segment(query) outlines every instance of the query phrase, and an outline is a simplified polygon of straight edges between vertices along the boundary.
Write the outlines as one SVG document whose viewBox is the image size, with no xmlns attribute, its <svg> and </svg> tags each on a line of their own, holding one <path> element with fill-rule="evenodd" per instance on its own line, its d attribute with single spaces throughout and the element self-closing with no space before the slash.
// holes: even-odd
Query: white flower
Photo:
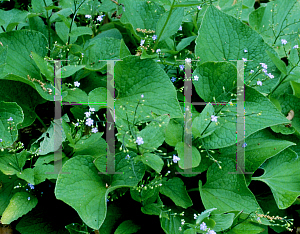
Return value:
<svg viewBox="0 0 300 234">
<path fill-rule="evenodd" d="M 183 70 L 184 69 L 184 65 L 179 65 L 180 70 Z"/>
<path fill-rule="evenodd" d="M 294 49 L 298 49 L 299 47 L 300 46 L 296 45 L 292 48 Z"/>
<path fill-rule="evenodd" d="M 81 84 L 77 81 L 75 81 L 74 84 L 75 87 L 79 87 L 80 85 Z"/>
<path fill-rule="evenodd" d="M 211 230 L 206 234 L 215 234 L 217 233 L 213 230 Z"/>
<path fill-rule="evenodd" d="M 87 116 L 85 117 L 90 117 L 91 113 L 89 112 L 88 112 L 83 113 Z"/>
<path fill-rule="evenodd" d="M 99 130 L 95 127 L 96 128 L 92 128 L 92 132 L 95 133 L 99 132 L 97 131 Z"/>
<path fill-rule="evenodd" d="M 186 58 L 185 61 L 189 63 L 191 62 L 191 58 Z"/>
<path fill-rule="evenodd" d="M 285 39 L 281 39 L 281 43 L 284 45 L 287 44 L 287 40 Z"/>
<path fill-rule="evenodd" d="M 194 214 L 194 219 L 197 219 L 198 215 Z"/>
<path fill-rule="evenodd" d="M 217 122 L 217 120 L 218 116 L 211 115 L 211 121 Z"/>
<path fill-rule="evenodd" d="M 253 74 L 254 72 L 254 70 L 252 70 L 251 69 L 250 74 Z"/>
<path fill-rule="evenodd" d="M 157 49 L 156 52 L 157 53 L 161 52 L 161 49 Z"/>
<path fill-rule="evenodd" d="M 8 120 L 7 118 L 7 121 L 13 121 L 13 118 L 11 116 Z"/>
<path fill-rule="evenodd" d="M 90 118 L 89 118 L 87 119 L 86 120 L 86 125 L 91 126 L 93 125 L 94 120 Z"/>
<path fill-rule="evenodd" d="M 176 163 L 181 159 L 177 156 L 175 155 L 174 155 L 173 156 L 173 162 Z"/>
<path fill-rule="evenodd" d="M 269 74 L 267 74 L 271 80 L 272 79 L 274 78 L 274 74 L 273 76 L 270 72 Z"/>
<path fill-rule="evenodd" d="M 30 183 L 28 183 L 28 187 L 29 185 L 30 189 L 34 189 L 34 185 L 33 185 Z"/>
<path fill-rule="evenodd" d="M 143 46 L 145 42 L 145 40 L 141 40 L 140 45 L 141 46 Z"/>
<path fill-rule="evenodd" d="M 152 38 L 154 40 L 158 39 L 157 38 L 157 35 L 153 35 Z"/>
<path fill-rule="evenodd" d="M 142 93 L 141 98 L 144 98 L 144 95 Z"/>
<path fill-rule="evenodd" d="M 28 200 L 30 200 L 30 197 L 28 197 Z"/>
<path fill-rule="evenodd" d="M 79 126 L 79 125 L 78 121 L 75 125 L 75 126 Z"/>
<path fill-rule="evenodd" d="M 201 230 L 205 231 L 207 227 L 205 223 L 203 221 L 200 225 L 200 230 Z"/>
<path fill-rule="evenodd" d="M 242 58 L 242 59 L 245 63 L 247 60 L 246 58 Z"/>
<path fill-rule="evenodd" d="M 90 108 L 89 111 L 94 112 L 95 110 L 95 108 Z"/>
<path fill-rule="evenodd" d="M 124 158 L 126 159 L 130 159 L 130 155 L 128 155 Z"/>
<path fill-rule="evenodd" d="M 264 63 L 260 63 L 261 66 L 265 69 L 267 69 L 267 65 Z"/>
<path fill-rule="evenodd" d="M 98 16 L 96 20 L 100 22 L 104 19 L 102 18 L 106 15 L 100 15 L 102 16 Z"/>
<path fill-rule="evenodd" d="M 197 6 L 198 10 L 201 10 L 202 9 L 201 6 Z"/>
<path fill-rule="evenodd" d="M 182 30 L 182 26 L 180 26 L 178 30 Z"/>
<path fill-rule="evenodd" d="M 249 51 L 246 49 L 244 49 L 244 53 L 247 53 Z"/>
<path fill-rule="evenodd" d="M 195 82 L 196 80 L 197 82 L 199 78 L 196 74 L 194 77 Z"/>
<path fill-rule="evenodd" d="M 84 17 L 89 19 L 93 16 L 89 15 L 85 15 L 86 16 Z"/>
<path fill-rule="evenodd" d="M 140 145 L 144 143 L 143 138 L 139 137 L 138 136 L 136 142 L 139 146 Z"/>
<path fill-rule="evenodd" d="M 0 139 L 0 143 L 1 142 L 4 140 Z"/>
<path fill-rule="evenodd" d="M 263 86 L 262 85 L 262 81 L 257 81 L 257 85 Z"/>
<path fill-rule="evenodd" d="M 266 69 L 262 69 L 262 73 L 263 71 L 267 76 L 267 70 Z"/>
</svg>

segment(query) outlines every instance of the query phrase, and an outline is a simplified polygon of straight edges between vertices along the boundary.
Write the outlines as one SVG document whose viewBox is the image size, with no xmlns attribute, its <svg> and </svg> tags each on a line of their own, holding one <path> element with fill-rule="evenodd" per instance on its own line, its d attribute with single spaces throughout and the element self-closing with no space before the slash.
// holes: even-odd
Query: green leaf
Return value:
<svg viewBox="0 0 300 234">
<path fill-rule="evenodd" d="M 69 42 L 68 41 L 68 36 L 70 36 L 69 33 L 69 29 L 65 22 L 56 22 L 55 25 L 55 30 L 60 39 L 65 43 Z M 70 44 L 72 44 L 77 41 L 77 37 L 70 37 Z M 77 28 L 76 24 L 72 24 L 71 32 Z M 71 22 L 71 19 L 67 19 L 68 22 Z M 60 14 L 59 16 L 61 17 Z"/>
<path fill-rule="evenodd" d="M 45 10 L 46 6 L 48 6 L 53 5 L 52 0 L 41 1 L 39 0 L 32 0 L 31 3 L 32 4 L 33 12 L 38 13 L 42 13 L 42 15 L 45 19 L 46 17 L 46 8 Z M 48 11 L 48 15 L 52 16 L 51 15 L 52 11 L 50 11 L 52 10 Z M 46 2 L 46 5 L 45 4 Z"/>
<path fill-rule="evenodd" d="M 40 76 L 40 71 L 33 59 L 30 58 L 31 53 L 34 52 L 43 58 L 47 52 L 46 48 L 48 43 L 46 37 L 42 33 L 34 31 L 26 30 L 18 30 L 14 31 L 0 34 L 0 40 L 4 46 L 8 48 L 6 61 L 3 73 L 0 75 L 0 79 L 3 79 L 19 81 L 27 84 L 36 89 L 38 92 L 44 99 L 52 101 L 54 100 L 54 93 L 55 87 L 50 83 L 45 82 L 41 81 L 45 84 L 44 88 L 48 88 L 53 91 L 51 95 L 46 91 L 45 92 L 38 81 L 32 81 L 32 78 L 38 79 Z"/>
<path fill-rule="evenodd" d="M 176 146 L 177 143 L 182 141 L 183 137 L 183 128 L 181 124 L 174 119 L 171 119 L 167 127 L 166 126 L 165 137 L 165 142 L 171 146 Z"/>
<path fill-rule="evenodd" d="M 156 215 L 161 217 L 168 218 L 168 214 L 167 216 L 166 212 L 164 212 L 163 213 L 162 206 L 157 203 L 150 203 L 152 204 L 148 204 L 142 207 L 141 210 L 144 214 L 152 215 Z"/>
<path fill-rule="evenodd" d="M 231 174 L 228 172 L 236 172 L 236 164 L 234 160 L 227 158 L 222 158 L 222 170 L 216 164 L 212 164 L 209 168 L 207 172 L 207 182 L 203 187 L 200 179 L 199 184 L 200 196 L 205 208 L 205 209 L 216 208 L 218 209 L 214 212 L 218 214 L 233 210 L 244 210 L 245 213 L 255 212 L 257 208 L 261 213 L 262 211 L 253 194 L 247 186 L 246 186 L 244 174 Z"/>
<path fill-rule="evenodd" d="M 266 51 L 268 55 L 279 70 L 285 75 L 287 75 L 287 69 L 285 63 L 279 58 L 274 54 L 268 51 Z"/>
<path fill-rule="evenodd" d="M 203 220 L 211 215 L 211 211 L 212 212 L 218 208 L 211 208 L 213 209 L 208 209 L 202 212 L 201 213 L 201 214 L 197 216 L 196 223 L 196 224 L 200 224 L 202 221 Z"/>
<path fill-rule="evenodd" d="M 121 22 L 121 23 L 126 24 L 131 24 L 132 28 L 131 32 L 135 35 L 140 37 L 144 37 L 144 34 L 141 32 L 138 33 L 136 30 L 137 28 L 151 30 L 156 30 L 156 26 L 158 21 L 163 13 L 165 13 L 165 12 L 164 8 L 160 5 L 154 2 L 138 1 L 124 0 L 123 3 L 126 7 L 126 11 L 122 13 Z"/>
<path fill-rule="evenodd" d="M 66 139 L 66 135 L 65 134 L 59 121 L 54 121 L 56 122 L 51 122 L 51 124 L 45 133 L 44 133 L 32 144 L 38 144 L 39 146 L 39 155 L 45 155 L 49 153 L 57 151 L 61 145 L 65 140 Z"/>
<path fill-rule="evenodd" d="M 279 139 L 273 136 L 269 130 L 265 129 L 252 134 L 244 140 L 248 145 L 244 148 L 245 152 L 245 172 L 255 172 L 263 162 L 281 152 L 287 148 L 295 144 L 292 142 Z M 219 150 L 221 154 L 219 160 L 222 161 L 222 157 L 229 157 L 232 159 L 236 159 L 237 146 L 234 145 L 229 147 L 223 148 Z"/>
<path fill-rule="evenodd" d="M 66 78 L 71 76 L 77 72 L 78 71 L 84 68 L 86 66 L 84 65 L 68 65 L 70 66 L 65 66 L 61 68 L 61 78 Z M 60 72 L 59 70 L 58 72 Z"/>
<path fill-rule="evenodd" d="M 6 102 L 16 102 L 22 108 L 24 115 L 24 121 L 21 123 L 17 125 L 18 129 L 23 128 L 29 126 L 35 121 L 36 117 L 35 109 L 38 104 L 41 104 L 45 102 L 45 100 L 40 98 L 40 96 L 37 91 L 30 86 L 20 82 L 8 80 L 0 80 L 0 93 L 2 94 L 1 99 Z"/>
<path fill-rule="evenodd" d="M 11 199 L 9 204 L 3 213 L 1 219 L 1 223 L 4 224 L 9 224 L 14 221 L 16 220 L 33 209 L 37 204 L 38 203 L 38 199 L 33 195 L 27 192 L 16 192 Z"/>
<path fill-rule="evenodd" d="M 67 95 L 61 100 L 64 102 L 70 102 L 81 103 L 85 103 L 85 105 L 88 101 L 88 97 L 86 93 L 86 92 L 81 89 L 77 88 L 67 88 L 67 89 L 63 91 L 66 91 L 67 93 Z"/>
<path fill-rule="evenodd" d="M 91 28 L 89 27 L 77 27 L 76 29 L 72 30 L 72 31 L 69 35 L 72 37 L 78 37 L 84 35 L 93 35 L 93 32 Z"/>
<path fill-rule="evenodd" d="M 298 98 L 300 98 L 300 83 L 294 81 L 290 81 L 291 86 L 293 90 L 293 95 L 297 97 Z"/>
<path fill-rule="evenodd" d="M 158 155 L 150 153 L 147 153 L 143 154 L 141 158 L 142 158 L 143 163 L 149 166 L 153 169 L 158 173 L 160 173 L 163 167 L 164 163 L 162 159 Z"/>
<path fill-rule="evenodd" d="M 74 148 L 75 155 L 83 155 L 85 154 L 90 155 L 96 157 L 103 155 L 107 155 L 107 145 L 105 141 L 102 137 L 103 133 L 98 132 L 96 133 L 95 133 L 90 136 L 87 135 L 82 137 L 74 146 L 70 145 Z"/>
<path fill-rule="evenodd" d="M 255 234 L 262 233 L 265 229 L 260 225 L 253 223 L 250 221 L 247 220 L 240 223 L 235 226 L 230 230 L 224 233 L 229 234 L 237 234 L 244 233 Z"/>
<path fill-rule="evenodd" d="M 137 56 L 129 56 L 124 58 L 122 62 L 117 62 L 114 69 L 115 73 L 115 82 L 118 95 L 115 102 L 116 121 L 117 125 L 121 115 L 125 120 L 127 112 L 129 122 L 133 123 L 135 112 L 136 114 L 135 122 L 145 121 L 150 118 L 151 111 L 159 115 L 169 114 L 171 118 L 181 117 L 182 115 L 181 110 L 176 95 L 176 91 L 170 79 L 157 63 L 149 59 L 140 60 Z M 143 99 L 140 95 L 144 95 Z"/>
<path fill-rule="evenodd" d="M 94 38 L 90 40 L 86 43 L 84 47 L 84 51 L 83 64 L 87 64 L 86 65 L 85 69 L 93 71 L 97 71 L 103 68 L 108 63 L 105 61 L 98 61 L 101 60 L 116 60 L 120 59 L 121 41 L 121 40 L 115 38 L 105 37 L 103 38 Z"/>
<path fill-rule="evenodd" d="M 286 116 L 287 116 L 290 111 L 293 110 L 294 112 L 294 116 L 291 121 L 292 127 L 295 128 L 296 132 L 296 135 L 300 136 L 300 117 L 299 113 L 300 109 L 300 103 L 299 101 L 300 99 L 291 94 L 287 94 L 283 93 L 278 99 L 280 103 L 282 110 L 282 114 Z"/>
<path fill-rule="evenodd" d="M 113 203 L 112 203 L 108 205 L 108 207 L 106 217 L 103 224 L 101 226 L 99 230 L 99 233 L 104 234 L 110 234 L 114 231 L 111 230 L 115 229 L 115 224 L 120 217 L 122 216 L 122 212 L 120 207 L 117 205 Z"/>
<path fill-rule="evenodd" d="M 234 216 L 236 216 L 232 213 L 228 213 L 226 214 L 212 214 L 210 218 L 214 220 L 216 223 L 216 225 L 214 227 L 214 231 L 216 232 L 223 231 L 231 227 L 233 222 Z"/>
<path fill-rule="evenodd" d="M 4 101 L 0 102 L 0 121 L 1 125 L 0 126 L 0 130 L 2 142 L 0 142 L 0 144 L 3 148 L 7 147 L 11 145 L 17 140 L 18 136 L 18 132 L 17 125 L 23 122 L 24 118 L 24 116 L 23 112 L 21 108 L 17 103 L 13 102 L 2 102 Z M 14 120 L 10 121 L 7 120 L 11 118 Z"/>
<path fill-rule="evenodd" d="M 35 167 L 38 166 L 45 164 L 49 164 L 51 162 L 55 161 L 60 160 L 59 158 L 55 158 L 54 153 L 50 153 L 46 155 L 39 155 L 38 159 L 37 160 L 34 165 Z M 63 151 L 62 154 L 62 159 L 66 157 L 66 155 Z"/>
<path fill-rule="evenodd" d="M 245 138 L 254 133 L 258 131 L 267 127 L 275 125 L 289 122 L 283 114 L 279 112 L 277 108 L 273 105 L 269 99 L 264 96 L 259 92 L 251 87 L 245 86 L 245 102 L 244 107 L 248 115 L 245 116 Z M 215 130 L 212 134 L 204 138 L 203 140 L 205 144 L 206 148 L 213 149 L 226 147 L 232 145 L 236 143 L 236 105 L 228 105 L 222 108 L 222 112 L 226 113 L 226 116 L 220 116 L 217 123 L 220 127 Z M 220 89 L 222 87 L 217 87 Z"/>
<path fill-rule="evenodd" d="M 240 20 L 228 15 L 217 9 L 213 6 L 209 6 L 206 12 L 199 30 L 197 39 L 196 40 L 195 55 L 200 57 L 201 59 L 200 63 L 204 63 L 208 61 L 228 61 L 236 65 L 237 62 L 231 60 L 241 60 L 245 58 L 253 61 L 247 61 L 244 73 L 245 73 L 245 82 L 247 85 L 252 77 L 249 71 L 253 70 L 256 71 L 260 63 L 264 63 L 268 65 L 268 71 L 274 75 L 274 79 L 268 79 L 265 81 L 263 86 L 256 86 L 256 89 L 265 93 L 269 93 L 274 86 L 276 85 L 280 78 L 280 73 L 276 68 L 272 61 L 267 55 L 266 50 L 275 53 L 273 49 L 263 41 L 260 35 L 247 25 L 243 24 Z M 267 77 L 264 73 L 260 73 L 252 80 L 251 84 L 256 84 L 257 80 L 261 80 Z M 222 78 L 223 85 L 225 86 L 227 79 L 223 75 Z M 228 79 L 236 81 L 237 77 L 228 77 Z M 228 81 L 228 85 L 232 85 L 232 83 Z M 244 52 L 245 48 L 248 52 Z"/>
<path fill-rule="evenodd" d="M 19 191 L 18 190 L 14 188 L 21 180 L 17 177 L 15 175 L 11 176 L 8 176 L 4 174 L 0 171 L 0 179 L 1 183 L 0 194 L 0 214 L 1 216 L 8 205 L 10 200 L 15 193 Z"/>
<path fill-rule="evenodd" d="M 121 153 L 115 155 L 116 159 L 116 172 L 125 172 L 120 174 L 106 175 L 99 175 L 95 165 L 99 164 L 101 171 L 106 172 L 105 166 L 101 162 L 104 157 L 106 161 L 106 156 L 100 157 L 94 163 L 94 157 L 86 155 L 80 155 L 72 158 L 65 163 L 62 169 L 62 172 L 70 172 L 70 174 L 59 174 L 58 177 L 55 189 L 56 198 L 63 201 L 75 209 L 78 213 L 81 219 L 90 227 L 98 230 L 105 220 L 107 208 L 106 200 L 109 192 L 121 187 L 128 187 L 135 186 L 144 175 L 144 171 L 142 163 L 134 165 L 135 174 L 125 158 L 125 154 Z M 106 188 L 105 180 L 107 180 L 107 176 L 111 177 L 111 182 L 110 187 Z M 137 175 L 137 178 L 133 177 L 130 180 L 131 175 Z"/>
<path fill-rule="evenodd" d="M 97 111 L 102 108 L 107 108 L 107 89 L 103 87 L 99 87 L 99 88 L 94 89 L 88 94 L 88 98 L 89 106 L 96 109 L 94 110 Z"/>
<path fill-rule="evenodd" d="M 67 17 L 63 15 L 59 14 L 58 15 L 58 16 L 67 27 L 69 30 L 71 27 L 71 23 Z M 72 33 L 68 34 L 71 36 L 70 34 Z"/>
<path fill-rule="evenodd" d="M 203 138 L 207 136 L 212 134 L 219 126 L 211 122 L 211 117 L 214 113 L 214 109 L 212 105 L 209 102 L 202 111 L 200 115 L 193 120 L 192 125 L 192 131 L 194 138 L 201 137 L 199 138 Z"/>
<path fill-rule="evenodd" d="M 0 160 L 1 158 L 0 166 L 0 170 L 6 175 L 13 175 L 18 173 L 22 171 L 22 167 L 23 168 L 30 153 L 25 150 L 21 151 L 23 152 L 17 153 L 15 155 L 6 151 L 0 151 Z"/>
<path fill-rule="evenodd" d="M 191 42 L 195 40 L 197 36 L 191 36 L 183 39 L 177 44 L 176 49 L 177 51 L 181 51 L 182 50 L 188 46 L 189 46 Z"/>
<path fill-rule="evenodd" d="M 74 223 L 67 225 L 66 228 L 70 233 L 71 234 L 89 234 L 88 227 L 84 224 L 81 225 L 77 223 Z"/>
<path fill-rule="evenodd" d="M 180 26 L 183 18 L 184 8 L 176 8 L 171 12 L 167 12 L 163 14 L 160 18 L 157 23 L 156 28 L 155 34 L 156 34 L 159 40 L 163 40 L 175 34 Z"/>
<path fill-rule="evenodd" d="M 300 194 L 300 184 L 298 179 L 300 175 L 299 170 L 300 163 L 300 159 L 294 151 L 290 149 L 286 149 L 278 155 L 266 161 L 262 166 L 264 170 L 264 174 L 259 177 L 252 177 L 252 180 L 259 180 L 265 183 L 270 187 L 274 197 L 277 205 L 279 209 L 285 209 L 291 206 L 296 199 Z"/>
<path fill-rule="evenodd" d="M 173 216 L 174 215 L 169 215 L 169 217 L 167 218 L 164 217 L 160 218 L 160 223 L 162 228 L 166 234 L 180 234 L 183 232 L 178 228 L 181 227 L 181 218 L 179 215 Z"/>
<path fill-rule="evenodd" d="M 54 80 L 54 71 L 53 66 L 52 66 L 39 55 L 37 53 L 33 52 L 31 54 L 36 64 L 40 70 L 43 75 L 47 78 L 47 80 L 51 81 L 53 84 Z"/>
<path fill-rule="evenodd" d="M 298 14 L 300 7 L 300 2 L 296 0 L 275 0 L 277 1 L 272 1 L 266 4 L 266 7 L 261 7 L 256 10 L 250 14 L 249 19 L 250 26 L 256 30 L 264 39 L 267 43 L 275 47 L 280 46 L 280 57 L 284 57 L 285 53 L 282 47 L 281 39 L 285 39 L 289 42 L 294 41 L 297 37 L 297 33 L 300 23 L 299 19 Z M 265 22 L 272 22 L 272 27 L 267 23 Z"/>
<path fill-rule="evenodd" d="M 123 221 L 118 227 L 114 233 L 115 234 L 129 234 L 136 233 L 140 228 L 141 227 L 137 225 L 131 220 L 125 220 L 127 221 Z"/>
<path fill-rule="evenodd" d="M 168 197 L 178 206 L 180 206 L 184 208 L 187 208 L 193 205 L 192 201 L 187 192 L 185 186 L 183 182 L 180 178 L 176 177 L 172 178 L 167 181 L 163 181 L 162 185 L 160 189 L 160 193 L 161 193 Z"/>
<path fill-rule="evenodd" d="M 196 167 L 200 164 L 201 160 L 201 156 L 199 151 L 198 150 L 195 146 L 189 147 L 186 143 L 182 142 L 178 142 L 175 147 L 175 149 L 178 153 L 178 157 L 181 159 L 178 162 L 179 167 L 182 169 L 192 168 Z M 192 155 L 192 158 L 190 159 L 186 158 L 189 157 Z M 188 162 L 185 163 L 185 159 L 188 159 Z M 191 159 L 191 163 L 190 161 Z"/>
</svg>

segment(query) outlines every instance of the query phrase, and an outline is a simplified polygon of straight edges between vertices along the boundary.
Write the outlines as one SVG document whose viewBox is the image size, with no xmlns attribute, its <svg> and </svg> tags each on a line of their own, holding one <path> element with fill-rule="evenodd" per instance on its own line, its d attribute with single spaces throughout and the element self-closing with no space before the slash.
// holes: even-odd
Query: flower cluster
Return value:
<svg viewBox="0 0 300 234">
<path fill-rule="evenodd" d="M 273 74 L 267 72 L 267 68 L 268 68 L 267 64 L 263 63 L 260 63 L 260 64 L 263 69 L 262 70 L 265 74 L 267 76 L 271 79 L 275 78 L 274 77 L 274 75 L 271 75 Z"/>
</svg>

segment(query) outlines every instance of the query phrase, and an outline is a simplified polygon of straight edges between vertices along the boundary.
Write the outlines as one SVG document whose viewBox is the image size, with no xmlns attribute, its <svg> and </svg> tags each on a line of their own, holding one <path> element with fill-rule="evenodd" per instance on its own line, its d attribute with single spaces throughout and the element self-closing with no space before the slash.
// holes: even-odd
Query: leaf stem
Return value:
<svg viewBox="0 0 300 234">
<path fill-rule="evenodd" d="M 48 51 L 47 53 L 49 58 L 50 56 L 50 50 L 51 44 L 50 40 L 51 38 L 50 31 L 51 27 L 50 22 L 50 18 L 48 12 L 48 10 L 46 10 L 47 23 L 48 29 Z M 46 1 L 44 0 L 43 1 L 46 8 L 47 6 Z"/>
<path fill-rule="evenodd" d="M 163 32 L 164 32 L 164 30 L 166 26 L 167 25 L 174 7 L 173 8 L 175 1 L 176 0 L 173 0 L 173 2 L 170 9 L 168 16 L 162 29 L 159 35 L 158 36 L 158 37 L 154 45 L 153 51 L 154 50 L 155 52 L 157 47 Z"/>
<path fill-rule="evenodd" d="M 76 6 L 76 0 L 74 0 L 74 6 L 75 6 L 74 10 L 75 10 L 70 26 L 68 36 L 68 40 L 66 45 L 69 46 L 70 40 L 70 34 L 72 30 L 72 26 L 74 22 L 78 11 L 83 4 L 86 0 L 83 0 L 79 5 L 77 9 Z M 67 49 L 66 56 L 66 60 L 68 60 L 69 49 L 68 51 Z M 68 61 L 66 61 L 66 65 L 68 65 Z"/>
</svg>

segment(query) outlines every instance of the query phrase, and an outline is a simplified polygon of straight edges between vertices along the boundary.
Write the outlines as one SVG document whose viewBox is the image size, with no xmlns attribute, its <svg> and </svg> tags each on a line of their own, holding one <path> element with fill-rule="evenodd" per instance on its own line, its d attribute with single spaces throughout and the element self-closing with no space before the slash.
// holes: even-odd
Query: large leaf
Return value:
<svg viewBox="0 0 300 234">
<path fill-rule="evenodd" d="M 193 205 L 192 201 L 189 196 L 187 192 L 183 182 L 180 178 L 176 177 L 173 178 L 163 182 L 159 192 L 167 196 L 172 199 L 177 206 L 180 206 L 184 208 L 187 208 Z"/>
<path fill-rule="evenodd" d="M 17 125 L 23 122 L 24 118 L 24 116 L 23 112 L 21 108 L 17 103 L 13 102 L 0 102 L 0 128 L 1 140 L 0 145 L 5 148 L 9 146 L 14 143 L 13 142 L 17 140 L 18 134 L 18 132 Z"/>
<path fill-rule="evenodd" d="M 266 161 L 262 166 L 264 170 L 264 174 L 259 177 L 253 177 L 252 180 L 259 180 L 267 184 L 271 189 L 277 205 L 279 209 L 285 209 L 292 205 L 296 199 L 300 194 L 300 185 L 299 178 L 300 174 L 299 170 L 300 164 L 300 159 L 294 151 L 290 149 L 287 149 L 282 152 L 276 156 Z"/>
<path fill-rule="evenodd" d="M 50 83 L 45 82 L 47 81 L 40 80 L 40 71 L 34 61 L 30 56 L 32 51 L 44 58 L 47 52 L 47 42 L 46 38 L 42 33 L 34 31 L 24 30 L 17 30 L 19 31 L 14 31 L 0 34 L 0 40 L 4 46 L 8 48 L 6 61 L 4 69 L 2 74 L 0 74 L 0 79 L 16 80 L 30 85 L 31 87 L 35 88 L 42 97 L 47 100 L 54 100 L 54 86 Z M 43 89 L 40 83 L 37 81 L 38 80 L 46 85 L 42 86 L 46 89 L 52 89 L 52 94 L 46 90 Z M 32 79 L 35 78 L 36 80 Z"/>
<path fill-rule="evenodd" d="M 1 219 L 1 223 L 4 224 L 9 224 L 13 221 L 18 219 L 20 217 L 32 210 L 37 204 L 38 203 L 38 199 L 33 195 L 27 192 L 17 192 L 19 193 L 15 193 L 11 199 L 9 204 L 3 213 Z"/>
<path fill-rule="evenodd" d="M 246 114 L 245 119 L 245 138 L 254 133 L 258 131 L 267 127 L 283 123 L 289 123 L 285 116 L 281 114 L 275 106 L 271 102 L 271 101 L 256 90 L 247 86 L 246 85 L 245 94 L 245 110 Z M 217 119 L 220 125 L 212 134 L 208 136 L 203 139 L 206 147 L 211 149 L 214 148 L 221 148 L 232 145 L 236 142 L 236 105 L 227 105 L 221 111 L 227 114 L 222 116 L 222 115 Z M 218 89 L 222 89 L 222 87 L 218 86 Z"/>
<path fill-rule="evenodd" d="M 157 23 L 156 27 L 156 31 L 155 33 L 158 37 L 158 39 L 163 40 L 171 36 L 177 32 L 179 27 L 180 27 L 183 17 L 184 8 L 174 8 L 176 9 L 172 10 L 171 14 L 169 17 L 170 12 L 167 12 L 163 14 Z M 160 35 L 160 39 L 159 37 Z"/>
<path fill-rule="evenodd" d="M 264 40 L 271 45 L 280 46 L 281 44 L 281 39 L 285 39 L 290 42 L 296 39 L 298 35 L 298 31 L 300 23 L 299 16 L 300 2 L 296 0 L 278 0 L 267 3 L 266 7 L 261 7 L 256 10 L 250 14 L 249 21 L 251 27 L 252 27 L 263 36 Z M 284 56 L 284 51 L 282 51 L 282 55 Z M 273 22 L 270 26 L 269 22 Z"/>
<path fill-rule="evenodd" d="M 65 163 L 62 169 L 62 172 L 70 172 L 70 174 L 59 174 L 55 190 L 56 198 L 65 202 L 76 210 L 83 221 L 90 227 L 98 230 L 105 220 L 107 210 L 107 206 L 106 202 L 108 193 L 119 187 L 126 187 L 135 186 L 143 176 L 144 172 L 143 164 L 141 162 L 134 165 L 134 172 L 130 163 L 128 164 L 129 161 L 125 159 L 126 154 L 121 153 L 121 154 L 116 155 L 116 172 L 125 172 L 120 174 L 106 175 L 99 175 L 96 167 L 94 164 L 94 156 L 80 155 L 72 158 Z M 98 158 L 95 163 L 100 165 L 97 166 L 102 172 L 106 172 L 105 164 L 102 162 L 106 160 L 106 156 Z M 106 186 L 106 182 L 110 183 L 108 189 Z M 110 181 L 106 180 L 111 177 Z"/>
<path fill-rule="evenodd" d="M 0 80 L 0 92 L 2 96 L 1 97 L 2 100 L 8 102 L 16 102 L 22 108 L 24 115 L 24 121 L 18 125 L 18 128 L 23 128 L 29 126 L 34 122 L 36 118 L 35 107 L 39 104 L 40 104 L 46 101 L 45 100 L 40 98 L 40 95 L 30 86 L 20 82 L 8 80 Z"/>
<path fill-rule="evenodd" d="M 245 213 L 255 212 L 257 208 L 261 213 L 262 211 L 253 194 L 246 185 L 245 180 L 244 174 L 231 174 L 228 172 L 236 172 L 236 166 L 235 161 L 227 158 L 222 159 L 222 170 L 215 164 L 210 167 L 207 172 L 207 180 L 204 186 L 199 179 L 199 187 L 201 199 L 204 205 L 205 209 L 213 208 L 217 208 L 216 213 L 221 213 L 234 210 L 244 210 Z"/>
<path fill-rule="evenodd" d="M 126 11 L 122 13 L 121 22 L 125 24 L 131 24 L 132 28 L 133 28 L 132 32 L 136 35 L 141 36 L 139 37 L 144 37 L 142 32 L 138 33 L 136 30 L 137 28 L 149 30 L 156 30 L 156 26 L 158 21 L 163 13 L 165 13 L 165 12 L 164 8 L 160 5 L 154 2 L 146 1 L 140 1 L 124 0 L 122 1 L 125 7 Z"/>
<path fill-rule="evenodd" d="M 260 35 L 248 26 L 244 24 L 239 20 L 220 11 L 213 6 L 210 6 L 206 12 L 200 29 L 198 38 L 196 40 L 195 55 L 200 57 L 202 63 L 209 61 L 221 61 L 242 60 L 244 58 L 251 61 L 246 62 L 247 66 L 245 68 L 245 83 L 248 84 L 248 80 L 253 76 L 249 72 L 252 70 L 257 71 L 260 66 L 259 63 L 264 63 L 268 65 L 268 72 L 273 74 L 275 78 L 264 81 L 262 86 L 257 87 L 258 90 L 265 93 L 270 92 L 271 88 L 275 86 L 280 77 L 280 73 L 272 61 L 266 53 L 266 49 L 274 54 L 276 52 L 268 45 L 264 42 Z M 257 80 L 261 80 L 267 76 L 263 73 L 259 73 L 251 83 L 255 85 Z M 248 52 L 244 52 L 245 48 Z M 232 61 L 235 65 L 236 61 Z"/>
<path fill-rule="evenodd" d="M 14 154 L 7 152 L 7 150 L 3 151 L 0 151 L 0 170 L 6 175 L 13 175 L 19 173 L 21 173 L 22 169 L 23 168 L 30 153 L 25 150 L 22 151 L 22 152 Z"/>
<path fill-rule="evenodd" d="M 262 163 L 268 159 L 276 155 L 288 147 L 295 144 L 290 141 L 282 140 L 278 139 L 271 134 L 267 129 L 265 129 L 251 135 L 251 136 L 247 137 L 245 141 L 247 145 L 245 148 L 245 172 L 255 172 Z M 236 158 L 237 145 L 234 145 L 229 147 L 220 149 L 220 153 L 221 153 L 220 157 L 229 157 L 233 159 L 237 159 Z"/>
<path fill-rule="evenodd" d="M 118 124 L 118 118 L 122 118 L 126 119 L 126 115 L 131 124 L 135 118 L 135 122 L 144 121 L 150 118 L 151 111 L 160 115 L 165 114 L 169 114 L 171 118 L 182 117 L 181 110 L 177 98 L 175 89 L 169 78 L 159 65 L 152 60 L 148 59 L 141 60 L 141 59 L 135 56 L 130 56 L 125 58 L 124 58 L 122 62 L 117 62 L 115 68 L 115 83 L 118 94 L 115 103 L 116 121 Z"/>
</svg>

